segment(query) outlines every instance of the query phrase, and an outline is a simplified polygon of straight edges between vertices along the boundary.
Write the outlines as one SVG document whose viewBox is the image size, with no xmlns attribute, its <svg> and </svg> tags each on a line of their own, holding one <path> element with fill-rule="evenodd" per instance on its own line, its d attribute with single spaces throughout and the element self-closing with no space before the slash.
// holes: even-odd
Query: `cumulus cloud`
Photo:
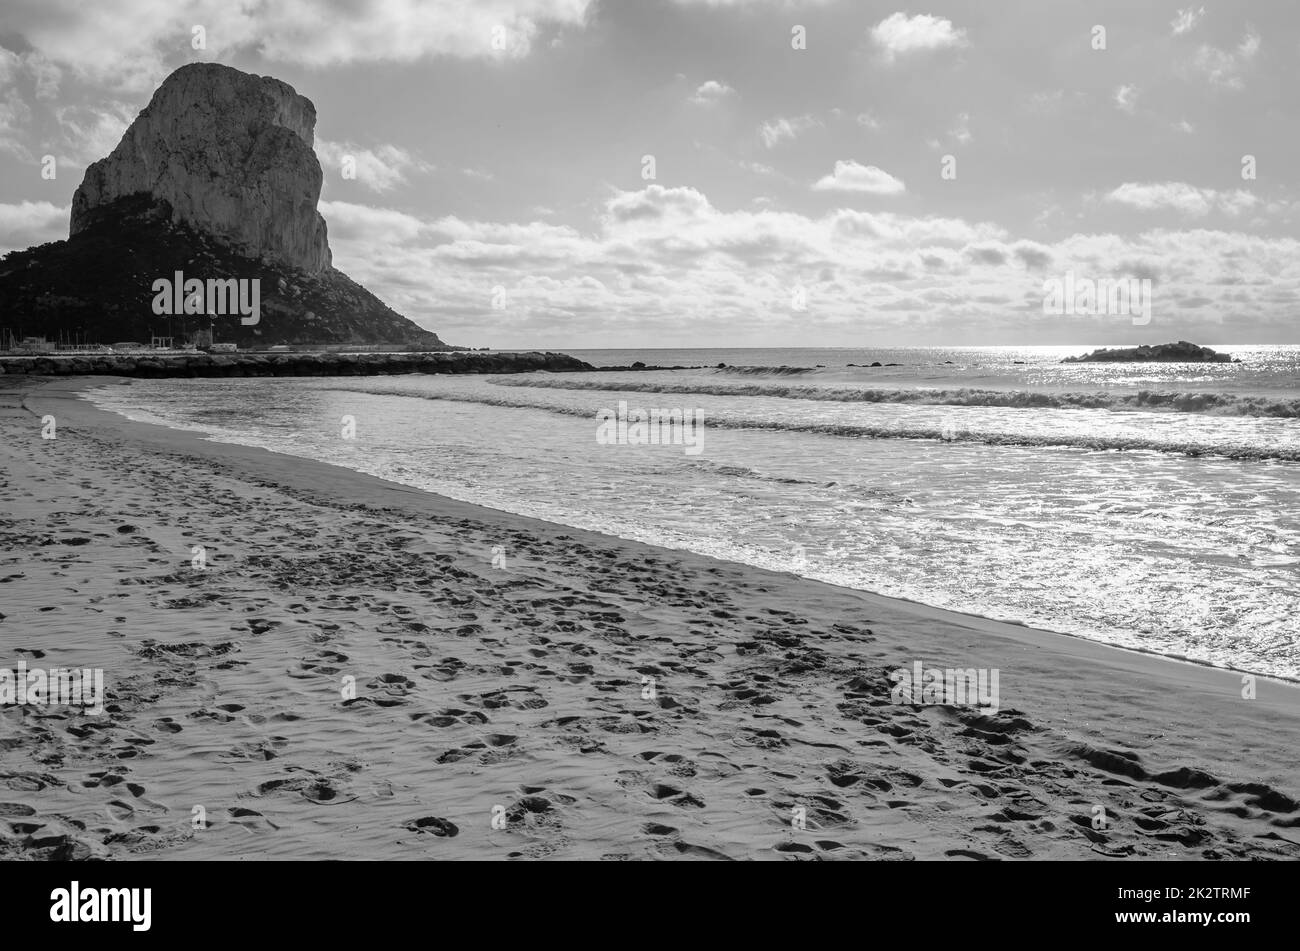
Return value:
<svg viewBox="0 0 1300 951">
<path fill-rule="evenodd" d="M 1047 267 L 1052 261 L 1053 257 L 1051 248 L 1039 243 L 1031 241 L 1021 241 L 1012 248 L 1012 252 L 1016 258 L 1022 262 L 1027 269 L 1041 269 Z"/>
<path fill-rule="evenodd" d="M 414 156 L 408 151 L 396 145 L 385 144 L 364 148 L 352 142 L 338 142 L 323 140 L 316 143 L 316 152 L 324 170 L 343 177 L 344 167 L 351 168 L 354 178 L 344 178 L 376 193 L 383 193 L 407 182 L 409 172 L 431 172 L 436 167 Z"/>
<path fill-rule="evenodd" d="M 0 255 L 11 251 L 62 239 L 67 237 L 70 217 L 70 206 L 58 206 L 46 201 L 24 202 L 9 204 L 0 203 L 0 248 Z"/>
<path fill-rule="evenodd" d="M 698 188 L 651 185 L 636 191 L 611 190 L 589 230 L 537 221 L 523 224 L 479 221 L 452 216 L 430 219 L 354 203 L 322 201 L 337 264 L 391 304 L 457 343 L 480 341 L 487 318 L 498 340 L 582 339 L 592 345 L 628 345 L 629 327 L 658 341 L 725 341 L 737 325 L 773 327 L 786 340 L 810 320 L 845 321 L 886 330 L 903 326 L 912 312 L 969 326 L 997 327 L 1009 319 L 1023 333 L 1025 318 L 1041 314 L 1042 280 L 1069 270 L 1093 275 L 1147 277 L 1179 287 L 1179 298 L 1210 319 L 1249 308 L 1264 321 L 1289 321 L 1295 305 L 1269 296 L 1300 281 L 1300 241 L 1219 230 L 1152 230 L 1133 235 L 1077 233 L 1051 244 L 1019 238 L 994 223 L 839 208 L 817 216 L 767 209 L 720 210 Z M 817 313 L 794 316 L 789 311 L 790 288 L 806 286 Z M 506 309 L 492 310 L 494 287 L 506 289 Z"/>
<path fill-rule="evenodd" d="M 905 191 L 905 183 L 875 166 L 864 166 L 856 162 L 840 160 L 836 162 L 832 173 L 823 177 L 812 185 L 813 189 L 819 191 L 841 191 L 888 195 L 899 194 Z"/>
<path fill-rule="evenodd" d="M 1258 205 L 1258 197 L 1244 190 L 1224 191 L 1198 187 L 1182 182 L 1144 184 L 1126 182 L 1106 195 L 1106 201 L 1127 205 L 1143 211 L 1172 210 L 1190 217 L 1203 217 L 1215 209 L 1232 217 Z"/>
<path fill-rule="evenodd" d="M 759 135 L 765 146 L 770 149 L 785 140 L 793 140 L 807 130 L 821 125 L 820 121 L 810 114 L 796 117 L 788 118 L 779 117 L 763 122 L 759 128 Z"/>
<path fill-rule="evenodd" d="M 696 105 L 707 106 L 714 105 L 736 95 L 736 91 L 727 84 L 713 80 L 709 80 L 699 86 L 689 100 Z"/>
<path fill-rule="evenodd" d="M 955 28 L 950 20 L 925 14 L 908 17 L 905 13 L 896 12 L 873 27 L 870 35 L 876 46 L 881 49 L 886 62 L 893 62 L 897 57 L 924 51 L 964 47 L 969 45 L 965 30 Z"/>
</svg>

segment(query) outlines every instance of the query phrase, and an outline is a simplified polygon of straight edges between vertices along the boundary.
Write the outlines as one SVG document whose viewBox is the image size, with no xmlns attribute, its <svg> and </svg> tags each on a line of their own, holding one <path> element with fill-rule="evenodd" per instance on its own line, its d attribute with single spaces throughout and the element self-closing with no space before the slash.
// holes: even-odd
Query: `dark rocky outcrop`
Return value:
<svg viewBox="0 0 1300 951">
<path fill-rule="evenodd" d="M 1160 344 L 1155 346 L 1145 345 L 1133 348 L 1099 349 L 1088 354 L 1064 358 L 1061 363 L 1106 362 L 1167 362 L 1222 363 L 1235 362 L 1230 354 L 1219 353 L 1210 348 L 1196 345 L 1185 340 L 1174 343 Z"/>
<path fill-rule="evenodd" d="M 92 164 L 74 198 L 69 239 L 6 255 L 0 263 L 0 323 L 12 333 L 55 340 L 65 337 L 106 344 L 122 341 L 148 342 L 153 335 L 173 337 L 177 343 L 210 325 L 215 340 L 247 347 L 280 344 L 385 344 L 429 351 L 454 349 L 394 310 L 332 266 L 325 225 L 316 208 L 322 174 L 312 147 L 316 111 L 311 102 L 280 81 L 213 64 L 190 64 L 171 74 L 108 158 Z M 245 326 L 237 315 L 156 314 L 154 282 L 177 274 L 202 281 L 259 280 L 260 320 Z"/>
<path fill-rule="evenodd" d="M 288 265 L 248 258 L 203 231 L 174 222 L 165 203 L 134 195 L 98 209 L 78 234 L 68 240 L 10 253 L 0 263 L 0 310 L 9 329 L 54 340 L 62 333 L 105 344 L 121 341 L 149 342 L 151 335 L 174 336 L 179 344 L 188 333 L 211 325 L 215 340 L 247 347 L 283 344 L 374 344 L 409 345 L 424 350 L 451 350 L 433 332 L 425 331 L 334 268 L 314 275 Z M 177 270 L 189 278 L 257 279 L 260 284 L 260 322 L 245 326 L 238 317 L 162 316 L 153 314 L 154 280 L 171 279 Z"/>
</svg>

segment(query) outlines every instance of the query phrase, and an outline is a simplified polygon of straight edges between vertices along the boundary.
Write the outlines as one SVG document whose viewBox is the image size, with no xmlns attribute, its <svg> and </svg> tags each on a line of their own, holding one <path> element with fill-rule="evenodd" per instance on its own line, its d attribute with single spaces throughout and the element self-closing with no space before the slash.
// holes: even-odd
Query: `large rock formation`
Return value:
<svg viewBox="0 0 1300 951">
<path fill-rule="evenodd" d="M 268 77 L 258 77 L 220 64 L 201 63 L 180 67 L 165 80 L 112 153 L 89 167 L 73 199 L 70 232 L 73 237 L 88 227 L 95 210 L 125 196 L 146 194 L 169 205 L 175 222 L 195 226 L 253 257 L 265 258 L 317 274 L 332 265 L 325 222 L 317 210 L 323 175 L 313 149 L 316 114 L 313 104 L 284 82 Z"/>
<path fill-rule="evenodd" d="M 148 341 L 154 335 L 204 344 L 209 340 L 255 348 L 281 344 L 384 345 L 427 351 L 455 349 L 395 311 L 333 267 L 324 221 L 316 209 L 323 176 L 312 147 L 315 119 L 314 105 L 284 83 L 214 64 L 185 65 L 168 77 L 110 155 L 89 167 L 73 201 L 69 240 L 9 253 L 0 263 L 0 323 L 13 334 L 107 344 L 122 341 Z M 260 318 L 248 324 L 219 307 L 165 307 L 156 300 L 155 283 L 178 275 L 210 285 L 231 280 L 260 288 Z"/>
</svg>

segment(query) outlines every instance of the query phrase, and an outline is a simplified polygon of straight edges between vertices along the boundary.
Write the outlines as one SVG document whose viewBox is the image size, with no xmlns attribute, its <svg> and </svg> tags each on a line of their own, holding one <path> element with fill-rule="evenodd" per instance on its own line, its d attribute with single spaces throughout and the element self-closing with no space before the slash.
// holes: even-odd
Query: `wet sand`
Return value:
<svg viewBox="0 0 1300 951">
<path fill-rule="evenodd" d="M 764 859 L 1300 858 L 1297 751 L 1300 747 L 1300 688 L 1260 677 L 1247 700 L 1240 675 L 640 544 L 461 503 L 336 467 L 125 420 L 76 398 L 86 379 L 0 381 L 0 667 L 103 667 L 109 702 L 101 717 L 58 706 L 0 711 L 0 858 Z M 894 702 L 889 673 L 915 664 L 999 671 L 1000 710 Z M 56 417 L 56 439 L 41 439 L 43 415 Z"/>
</svg>

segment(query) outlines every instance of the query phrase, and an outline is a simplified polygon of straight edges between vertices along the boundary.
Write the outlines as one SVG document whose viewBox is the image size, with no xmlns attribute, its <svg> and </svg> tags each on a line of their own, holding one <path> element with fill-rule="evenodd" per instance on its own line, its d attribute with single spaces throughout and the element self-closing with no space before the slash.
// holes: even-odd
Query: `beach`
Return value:
<svg viewBox="0 0 1300 951">
<path fill-rule="evenodd" d="M 320 461 L 215 441 L 97 409 L 77 394 L 108 379 L 4 380 L 0 392 L 0 666 L 103 668 L 107 699 L 103 715 L 35 706 L 0 711 L 0 855 L 6 858 L 315 859 L 1293 859 L 1300 856 L 1295 750 L 1300 746 L 1300 691 L 1294 684 L 1161 657 L 485 508 Z M 967 704 L 899 702 L 891 672 L 927 667 L 998 672 L 997 710 Z M 55 417 L 56 438 L 42 439 L 44 416 Z"/>
</svg>

